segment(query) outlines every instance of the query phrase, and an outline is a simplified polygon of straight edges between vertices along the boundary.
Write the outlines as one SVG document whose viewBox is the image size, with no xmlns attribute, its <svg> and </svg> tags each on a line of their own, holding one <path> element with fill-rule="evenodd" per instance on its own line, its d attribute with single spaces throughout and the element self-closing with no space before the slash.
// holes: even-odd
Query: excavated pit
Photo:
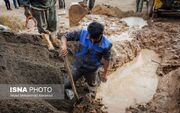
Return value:
<svg viewBox="0 0 180 113">
<path fill-rule="evenodd" d="M 112 113 L 125 113 L 125 109 L 130 106 L 132 105 L 145 103 L 150 101 L 155 93 L 157 88 L 158 82 L 156 71 L 158 67 L 158 64 L 153 62 L 153 60 L 157 61 L 159 63 L 160 59 L 156 53 L 152 51 L 148 50 L 142 50 L 138 56 L 134 60 L 118 69 L 116 71 L 109 75 L 108 80 L 106 83 L 101 84 L 100 88 L 98 89 L 97 98 L 102 98 L 102 101 L 108 108 L 107 112 Z"/>
<path fill-rule="evenodd" d="M 64 64 L 62 59 L 58 57 L 57 51 L 49 52 L 43 42 L 40 36 L 36 35 L 21 34 L 7 33 L 2 33 L 0 37 L 1 41 L 0 51 L 1 59 L 1 83 L 8 84 L 13 84 L 17 83 L 26 84 L 40 84 L 38 83 L 45 84 L 43 83 L 49 84 L 53 83 L 58 84 L 63 83 L 63 79 L 67 69 L 64 68 Z M 39 101 L 33 101 L 29 100 L 28 103 L 22 100 L 10 100 L 6 101 L 1 101 L 1 103 L 4 103 L 4 106 L 0 106 L 3 112 L 11 112 L 17 108 L 22 110 L 15 110 L 15 112 L 24 112 L 28 108 L 24 105 L 30 106 L 30 110 L 35 109 L 35 112 L 40 111 L 44 111 L 41 109 L 50 109 L 51 112 L 62 111 L 70 112 L 72 108 L 73 102 L 67 101 L 58 101 L 60 100 L 52 101 L 43 100 Z M 115 57 L 113 62 L 111 65 L 112 70 L 114 70 L 125 63 L 135 58 L 139 48 L 137 44 L 134 44 L 128 41 L 119 42 L 120 44 L 117 43 L 114 45 L 119 46 L 116 51 L 123 50 L 121 54 L 116 54 L 115 49 L 113 49 L 113 53 Z M 115 21 L 111 18 L 110 22 L 115 22 L 119 24 L 123 28 L 121 32 L 125 31 L 129 27 L 121 21 Z M 116 33 L 116 29 L 110 29 L 105 33 L 110 35 L 112 32 Z M 70 50 L 74 51 L 75 47 L 74 44 L 69 44 Z M 33 105 L 38 103 L 42 103 L 44 107 L 40 107 L 37 105 L 34 109 Z M 87 21 L 91 21 L 93 19 L 98 19 L 95 14 L 93 18 L 93 16 Z M 100 17 L 108 19 L 108 16 L 102 16 Z M 16 105 L 24 106 L 20 108 Z M 106 26 L 110 25 L 110 23 L 107 23 Z M 51 104 L 51 108 L 47 107 Z M 117 29 L 120 26 L 116 26 Z M 72 57 L 72 54 L 69 55 Z M 122 58 L 122 60 L 118 60 Z"/>
<path fill-rule="evenodd" d="M 151 111 L 161 113 L 167 112 L 174 113 L 179 113 L 180 109 L 179 102 L 179 66 L 180 62 L 179 59 L 180 55 L 179 51 L 180 39 L 180 32 L 179 23 L 174 24 L 170 22 L 163 23 L 159 22 L 152 23 L 151 27 L 146 27 L 142 29 L 136 26 L 130 27 L 119 19 L 111 17 L 94 15 L 88 15 L 81 21 L 81 26 L 87 26 L 88 22 L 96 20 L 105 24 L 106 28 L 105 34 L 112 40 L 113 44 L 113 52 L 112 50 L 113 57 L 110 69 L 111 75 L 107 83 L 102 85 L 110 84 L 111 81 L 116 75 L 120 83 L 114 82 L 112 88 L 116 86 L 119 91 L 130 93 L 130 87 L 127 86 L 130 81 L 134 88 L 133 81 L 137 80 L 142 81 L 137 83 L 137 86 L 141 86 L 139 90 L 147 89 L 147 97 L 141 93 L 140 97 L 135 97 L 128 101 L 128 105 L 123 105 L 121 109 L 124 113 L 125 107 L 130 107 L 125 112 L 132 113 L 141 113 L 142 111 L 147 113 Z M 66 70 L 62 59 L 58 57 L 57 51 L 49 52 L 43 43 L 41 37 L 37 35 L 6 33 L 0 33 L 0 83 L 3 84 L 21 83 L 28 84 L 50 83 L 57 84 L 63 83 L 64 76 L 66 75 Z M 3 113 L 24 113 L 28 112 L 33 113 L 67 113 L 71 112 L 76 113 L 91 113 L 86 108 L 93 105 L 93 109 L 96 109 L 97 113 L 102 113 L 100 103 L 93 102 L 86 103 L 78 109 L 78 104 L 73 110 L 73 101 L 61 100 L 53 100 L 55 101 L 47 100 L 0 100 L 0 111 Z M 112 105 L 111 99 L 102 98 L 102 102 L 107 106 L 109 105 L 103 101 L 111 102 L 110 105 Z M 70 51 L 74 51 L 75 47 L 74 44 L 69 43 Z M 117 100 L 124 101 L 118 98 L 122 98 L 125 93 L 119 93 L 119 97 L 117 96 Z M 140 60 L 140 66 L 139 70 L 132 66 L 136 67 L 138 63 L 138 58 L 144 61 Z M 141 54 L 141 49 L 149 49 L 147 53 L 143 51 Z M 147 80 L 151 81 L 146 84 L 141 80 Z M 136 69 L 135 74 L 131 74 L 133 69 Z M 152 59 L 156 61 L 156 63 L 151 61 L 150 60 L 152 54 Z M 121 38 L 117 39 L 116 37 L 124 37 L 123 41 Z M 157 53 L 162 60 L 160 62 Z M 72 54 L 70 54 L 70 58 L 72 61 Z M 110 90 L 102 88 L 107 92 Z M 128 34 L 129 38 L 124 38 Z M 148 69 L 152 69 L 150 74 Z M 157 74 L 159 81 L 157 84 Z M 144 105 L 139 105 L 142 101 Z M 116 113 L 116 111 L 110 112 L 108 113 Z M 138 104 L 138 106 L 133 106 L 134 104 Z M 124 65 L 121 69 L 117 69 Z M 146 77 L 144 73 L 148 73 Z M 138 79 L 141 75 L 142 79 Z M 131 61 L 132 63 L 126 64 Z M 149 86 L 152 82 L 153 85 Z M 140 91 L 136 94 L 139 95 Z M 149 50 L 155 51 L 155 53 Z M 121 87 L 117 87 L 118 84 Z M 113 94 L 116 94 L 115 90 Z M 153 66 L 153 68 L 148 66 Z M 119 74 L 112 75 L 116 73 Z M 129 72 L 129 74 L 125 72 Z"/>
<path fill-rule="evenodd" d="M 155 52 L 148 50 L 143 50 L 139 53 L 137 52 L 139 55 L 132 61 L 117 69 L 116 71 L 109 75 L 108 80 L 106 83 L 100 85 L 100 87 L 97 93 L 97 98 L 102 98 L 102 101 L 108 108 L 107 112 L 112 113 L 124 113 L 126 108 L 132 105 L 148 102 L 150 100 L 151 100 L 156 91 L 158 82 L 156 71 L 158 66 L 159 65 L 153 62 L 154 61 L 160 62 L 160 58 L 158 56 Z M 125 31 L 119 34 L 113 34 L 109 37 L 112 41 L 113 42 L 118 42 L 127 41 L 131 42 L 133 39 L 132 34 L 143 28 L 141 27 L 147 26 L 147 22 L 142 19 L 143 18 L 133 17 L 129 17 L 127 18 L 122 18 L 121 21 L 125 22 L 128 26 L 129 28 Z M 115 46 L 112 50 L 116 50 L 116 53 L 118 53 Z M 144 96 L 140 95 L 144 93 Z M 115 55 L 118 56 L 118 54 Z"/>
</svg>

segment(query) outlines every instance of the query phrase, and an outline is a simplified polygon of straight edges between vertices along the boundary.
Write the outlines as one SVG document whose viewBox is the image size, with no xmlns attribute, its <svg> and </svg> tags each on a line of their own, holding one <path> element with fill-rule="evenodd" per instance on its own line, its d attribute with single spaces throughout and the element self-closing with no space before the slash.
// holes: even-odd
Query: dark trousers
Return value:
<svg viewBox="0 0 180 113">
<path fill-rule="evenodd" d="M 65 0 L 59 0 L 59 9 L 60 9 L 64 8 L 65 10 Z"/>
<path fill-rule="evenodd" d="M 14 7 L 17 8 L 18 8 L 17 5 L 16 0 L 13 0 Z"/>
<path fill-rule="evenodd" d="M 17 0 L 18 5 L 20 8 L 21 5 L 20 0 Z"/>
<path fill-rule="evenodd" d="M 32 16 L 36 19 L 37 23 L 38 32 L 41 33 L 47 33 L 56 31 L 57 27 L 57 23 L 56 12 L 56 8 L 57 7 L 53 6 L 51 7 L 46 10 L 41 10 L 43 11 L 32 9 L 31 10 Z"/>
<path fill-rule="evenodd" d="M 144 0 L 136 0 L 136 12 L 137 12 L 141 13 L 143 8 L 143 4 Z"/>
<path fill-rule="evenodd" d="M 89 10 L 92 10 L 93 6 L 94 8 L 95 1 L 96 0 L 89 0 Z"/>
<path fill-rule="evenodd" d="M 97 79 L 98 71 L 91 71 L 87 69 L 83 68 L 82 67 L 78 68 L 74 66 L 72 70 L 73 79 L 76 84 L 76 80 L 77 81 L 82 77 L 84 77 L 86 82 L 87 82 L 89 86 L 94 87 L 96 87 L 97 83 Z M 72 89 L 71 84 L 69 80 L 66 80 L 65 83 L 65 89 L 71 89 L 71 87 Z"/>
<path fill-rule="evenodd" d="M 89 10 L 92 10 L 93 6 L 94 8 L 95 0 L 89 0 L 89 3 L 88 2 L 88 0 L 83 0 L 84 4 L 85 3 L 88 3 L 88 5 Z"/>
<path fill-rule="evenodd" d="M 4 0 L 7 10 L 11 9 L 9 0 Z"/>
</svg>

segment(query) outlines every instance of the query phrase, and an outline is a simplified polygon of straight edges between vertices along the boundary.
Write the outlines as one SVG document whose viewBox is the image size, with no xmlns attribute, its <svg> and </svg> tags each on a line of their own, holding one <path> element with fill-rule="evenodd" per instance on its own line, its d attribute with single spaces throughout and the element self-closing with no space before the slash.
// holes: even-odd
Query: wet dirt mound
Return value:
<svg viewBox="0 0 180 113">
<path fill-rule="evenodd" d="M 108 5 L 99 5 L 95 6 L 92 10 L 92 14 L 109 15 L 107 16 L 109 16 L 121 18 L 124 17 L 133 16 L 134 14 L 134 12 L 133 11 L 129 11 L 125 12 L 121 11 L 119 8 L 110 6 Z"/>
<path fill-rule="evenodd" d="M 40 36 L 34 35 L 16 35 L 12 33 L 6 33 L 4 34 L 0 34 L 0 76 L 0 83 L 3 84 L 13 83 L 17 83 L 24 84 L 22 83 L 31 84 L 29 83 L 36 84 L 43 84 L 47 83 L 50 84 L 52 83 L 59 84 L 63 83 L 63 72 L 61 71 L 63 67 L 63 63 L 58 57 L 58 53 L 49 52 L 46 48 L 45 45 L 42 45 L 43 43 Z"/>
<path fill-rule="evenodd" d="M 18 35 L 13 33 L 1 33 L 0 36 L 0 83 L 3 84 L 62 84 L 64 80 L 64 65 L 62 59 L 59 58 L 57 52 L 49 52 L 45 45 L 44 46 L 41 37 L 37 35 L 32 35 L 22 34 Z M 56 104 L 51 104 L 47 101 L 43 100 L 20 100 L 14 99 L 16 100 L 0 100 L 0 111 L 3 113 L 46 113 L 63 113 L 61 109 L 57 110 L 54 106 Z"/>
<path fill-rule="evenodd" d="M 180 81 L 179 77 L 180 69 L 180 37 L 180 26 L 179 28 L 180 23 L 175 23 L 167 22 L 161 23 L 163 22 L 157 22 L 152 24 L 152 27 L 144 29 L 144 30 L 140 32 L 137 36 L 137 40 L 139 41 L 141 48 L 148 48 L 154 50 L 159 54 L 163 61 L 159 62 L 154 61 L 154 62 L 159 64 L 159 69 L 158 67 L 157 74 L 159 75 L 159 79 L 158 88 L 153 98 L 149 103 L 142 105 L 138 105 L 127 109 L 127 113 L 140 113 L 144 112 L 147 113 L 151 112 L 156 113 L 179 113 L 180 111 L 180 101 L 179 97 L 180 93 L 179 91 L 180 87 Z"/>
</svg>

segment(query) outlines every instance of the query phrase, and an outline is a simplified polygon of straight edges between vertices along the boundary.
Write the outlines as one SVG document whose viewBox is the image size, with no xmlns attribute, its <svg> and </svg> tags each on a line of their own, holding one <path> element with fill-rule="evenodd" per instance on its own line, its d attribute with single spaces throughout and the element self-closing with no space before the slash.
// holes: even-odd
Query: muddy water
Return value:
<svg viewBox="0 0 180 113">
<path fill-rule="evenodd" d="M 126 22 L 129 27 L 136 27 L 141 28 L 149 24 L 147 24 L 147 20 L 146 22 L 143 18 L 137 17 L 126 17 L 128 18 L 123 18 L 120 20 Z"/>
<path fill-rule="evenodd" d="M 109 113 L 124 113 L 126 108 L 132 105 L 136 104 L 145 103 L 152 99 L 152 98 L 156 91 L 158 82 L 156 72 L 158 65 L 157 63 L 152 62 L 152 60 L 158 61 L 159 63 L 160 59 L 157 54 L 153 51 L 147 50 L 142 50 L 137 58 L 135 59 L 131 62 L 120 68 L 115 72 L 111 74 L 108 78 L 108 80 L 106 83 L 102 83 L 97 93 L 97 98 L 102 98 L 104 103 L 108 108 Z"/>
<path fill-rule="evenodd" d="M 128 17 L 126 18 L 122 18 L 121 21 L 125 22 L 128 26 L 129 27 L 128 30 L 119 34 L 114 34 L 110 36 L 111 41 L 114 42 L 118 41 L 122 41 L 126 40 L 130 41 L 134 38 L 132 38 L 133 32 L 137 32 L 135 31 L 142 29 L 143 27 L 149 25 L 146 23 L 148 22 L 143 19 L 144 18 L 136 17 Z"/>
</svg>

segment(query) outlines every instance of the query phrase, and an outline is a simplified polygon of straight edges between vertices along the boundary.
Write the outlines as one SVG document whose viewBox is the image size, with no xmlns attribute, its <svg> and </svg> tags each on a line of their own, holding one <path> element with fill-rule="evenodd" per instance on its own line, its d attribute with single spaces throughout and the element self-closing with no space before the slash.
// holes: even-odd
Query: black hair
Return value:
<svg viewBox="0 0 180 113">
<path fill-rule="evenodd" d="M 104 25 L 100 24 L 102 23 L 95 22 L 93 22 L 88 25 L 88 30 L 90 37 L 91 38 L 95 39 L 99 39 L 102 37 L 100 37 L 103 33 L 104 29 Z"/>
</svg>

